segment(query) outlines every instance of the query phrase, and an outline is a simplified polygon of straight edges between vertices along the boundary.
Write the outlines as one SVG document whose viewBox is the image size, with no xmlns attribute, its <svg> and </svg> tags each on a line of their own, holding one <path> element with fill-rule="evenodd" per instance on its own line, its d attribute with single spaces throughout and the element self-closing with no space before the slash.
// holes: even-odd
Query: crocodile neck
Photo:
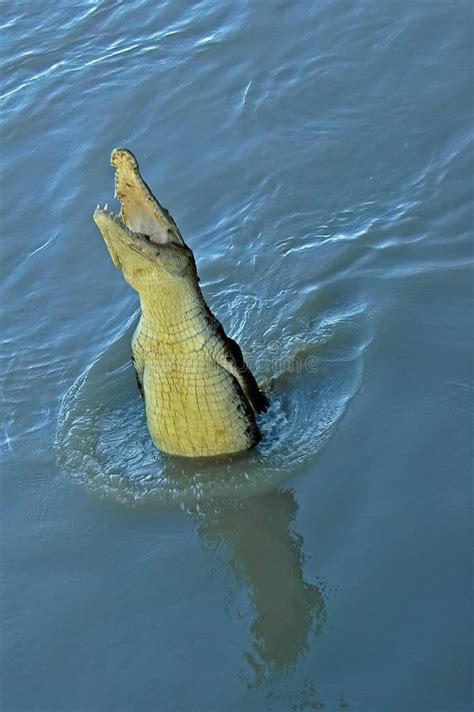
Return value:
<svg viewBox="0 0 474 712">
<path fill-rule="evenodd" d="M 147 341 L 149 348 L 153 341 L 158 342 L 156 348 L 176 348 L 188 350 L 193 350 L 200 347 L 206 339 L 206 332 L 210 327 L 207 307 L 198 283 L 185 278 L 180 279 L 160 279 L 156 285 L 148 285 L 147 290 L 139 293 L 142 313 L 139 330 L 139 341 L 144 346 Z"/>
</svg>

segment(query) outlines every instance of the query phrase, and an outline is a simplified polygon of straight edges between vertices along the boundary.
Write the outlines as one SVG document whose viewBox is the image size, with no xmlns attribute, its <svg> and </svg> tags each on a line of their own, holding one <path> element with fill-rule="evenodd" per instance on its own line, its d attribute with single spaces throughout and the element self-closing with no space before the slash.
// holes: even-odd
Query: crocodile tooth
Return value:
<svg viewBox="0 0 474 712">
<path fill-rule="evenodd" d="M 105 211 L 107 211 L 108 207 L 108 203 L 105 203 L 104 208 Z"/>
</svg>

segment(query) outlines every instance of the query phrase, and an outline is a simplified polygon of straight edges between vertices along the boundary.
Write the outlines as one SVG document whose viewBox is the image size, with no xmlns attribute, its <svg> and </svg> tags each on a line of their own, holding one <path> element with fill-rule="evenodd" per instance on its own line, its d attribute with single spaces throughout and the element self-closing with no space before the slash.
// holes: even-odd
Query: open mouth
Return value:
<svg viewBox="0 0 474 712">
<path fill-rule="evenodd" d="M 149 235 L 136 232 L 130 229 L 125 223 L 121 216 L 114 213 L 108 210 L 108 204 L 106 203 L 103 209 L 98 205 L 92 217 L 98 226 L 109 249 L 113 257 L 115 263 L 117 258 L 117 239 L 124 244 L 130 249 L 145 256 L 151 257 L 155 255 L 157 243 L 152 241 Z"/>
<path fill-rule="evenodd" d="M 111 158 L 111 164 L 115 169 L 115 196 L 120 202 L 121 209 L 118 215 L 108 211 L 108 203 L 101 209 L 98 205 L 93 217 L 100 228 L 100 222 L 104 226 L 112 220 L 125 234 L 129 238 L 136 241 L 136 248 L 141 243 L 156 244 L 160 245 L 172 242 L 184 245 L 179 229 L 170 214 L 157 200 L 141 176 L 137 160 L 129 150 L 121 148 L 117 148 L 112 151 Z M 132 243 L 127 240 L 133 250 Z"/>
</svg>

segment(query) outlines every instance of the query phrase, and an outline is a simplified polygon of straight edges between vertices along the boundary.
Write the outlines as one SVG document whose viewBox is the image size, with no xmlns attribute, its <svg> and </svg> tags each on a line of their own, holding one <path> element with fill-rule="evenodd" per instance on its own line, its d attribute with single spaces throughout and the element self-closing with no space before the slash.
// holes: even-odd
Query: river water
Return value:
<svg viewBox="0 0 474 712">
<path fill-rule="evenodd" d="M 7 712 L 350 710 L 357 712 L 466 712 L 471 709 L 470 650 L 472 589 L 469 575 L 472 370 L 473 13 L 465 0 L 269 2 L 171 2 L 93 0 L 44 2 L 2 2 L 3 129 L 2 350 L 3 421 L 2 536 L 2 708 Z M 150 444 L 129 358 L 130 336 L 137 317 L 138 299 L 114 267 L 91 216 L 97 203 L 113 202 L 113 175 L 108 156 L 115 145 L 135 152 L 147 182 L 173 215 L 195 254 L 206 300 L 236 339 L 273 402 L 261 425 L 265 438 L 254 452 L 209 463 L 162 456 Z"/>
</svg>

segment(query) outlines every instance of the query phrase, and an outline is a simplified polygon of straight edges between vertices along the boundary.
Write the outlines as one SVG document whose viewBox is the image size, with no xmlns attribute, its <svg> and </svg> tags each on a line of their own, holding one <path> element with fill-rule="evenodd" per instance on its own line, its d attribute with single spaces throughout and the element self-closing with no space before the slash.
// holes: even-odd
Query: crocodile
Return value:
<svg viewBox="0 0 474 712">
<path fill-rule="evenodd" d="M 119 215 L 98 206 L 93 215 L 115 266 L 122 272 L 126 281 L 139 294 L 141 315 L 132 339 L 132 359 L 139 387 L 144 399 L 148 430 L 156 447 L 165 453 L 189 457 L 202 457 L 229 454 L 248 450 L 259 442 L 261 434 L 256 421 L 256 414 L 266 411 L 268 402 L 247 365 L 238 344 L 226 334 L 222 325 L 208 307 L 201 290 L 193 252 L 185 242 L 175 221 L 155 197 L 141 175 L 137 160 L 130 150 L 116 147 L 111 153 L 111 164 L 115 169 L 115 197 L 121 202 Z"/>
</svg>

